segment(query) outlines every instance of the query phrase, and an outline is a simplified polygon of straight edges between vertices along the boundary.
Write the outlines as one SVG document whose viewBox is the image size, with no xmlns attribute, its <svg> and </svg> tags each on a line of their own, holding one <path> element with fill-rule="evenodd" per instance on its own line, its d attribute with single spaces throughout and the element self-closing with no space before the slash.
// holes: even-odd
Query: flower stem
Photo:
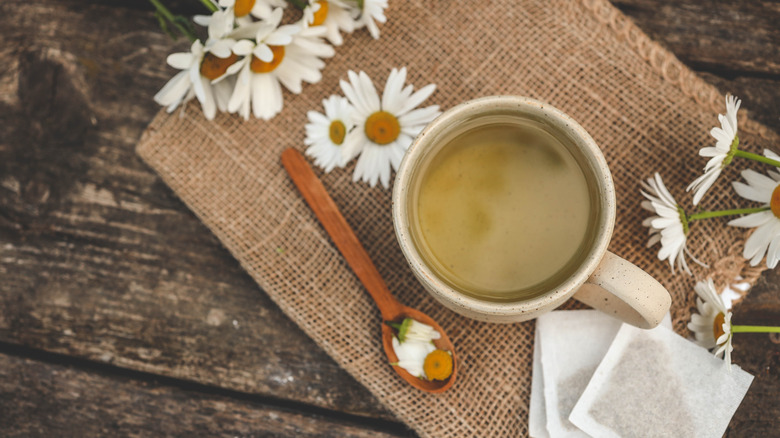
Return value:
<svg viewBox="0 0 780 438">
<path fill-rule="evenodd" d="M 308 5 L 302 0 L 289 0 L 290 4 L 291 3 L 297 8 L 301 10 L 306 9 L 304 8 Z"/>
<path fill-rule="evenodd" d="M 774 326 L 752 326 L 736 325 L 732 325 L 731 328 L 732 333 L 780 333 L 780 327 Z"/>
<path fill-rule="evenodd" d="M 769 205 L 764 207 L 747 208 L 717 211 L 706 211 L 693 214 L 687 217 L 688 221 L 691 221 L 718 217 L 734 215 L 755 213 L 768 210 L 770 209 Z"/>
<path fill-rule="evenodd" d="M 181 34 L 187 37 L 192 41 L 195 41 L 197 38 L 192 31 L 180 23 L 167 7 L 162 4 L 159 0 L 149 0 L 150 2 L 155 8 L 158 14 L 163 18 L 175 26 Z M 163 23 L 161 20 L 161 26 Z"/>
<path fill-rule="evenodd" d="M 219 9 L 216 5 L 209 0 L 200 0 L 200 1 L 209 11 L 214 12 L 218 11 Z"/>
<path fill-rule="evenodd" d="M 748 152 L 741 150 L 735 150 L 734 156 L 745 158 L 757 161 L 777 167 L 780 167 L 780 161 L 775 160 L 753 153 Z"/>
</svg>

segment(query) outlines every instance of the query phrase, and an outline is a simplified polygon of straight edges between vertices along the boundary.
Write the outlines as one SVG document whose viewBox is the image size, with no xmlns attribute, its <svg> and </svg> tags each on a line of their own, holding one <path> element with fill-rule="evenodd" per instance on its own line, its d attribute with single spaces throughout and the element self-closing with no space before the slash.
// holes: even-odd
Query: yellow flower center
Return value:
<svg viewBox="0 0 780 438">
<path fill-rule="evenodd" d="M 321 7 L 313 14 L 313 18 L 310 24 L 312 26 L 318 26 L 323 24 L 327 16 L 329 7 L 327 1 L 321 0 L 316 2 Z"/>
<path fill-rule="evenodd" d="M 282 61 L 285 55 L 285 46 L 280 46 L 268 45 L 273 54 L 273 59 L 269 62 L 265 62 L 257 58 L 253 54 L 250 64 L 250 69 L 256 73 L 267 73 L 276 69 Z"/>
<path fill-rule="evenodd" d="M 725 321 L 725 316 L 723 313 L 719 313 L 714 319 L 713 328 L 713 332 L 715 340 L 716 340 L 725 333 L 722 327 Z"/>
<path fill-rule="evenodd" d="M 424 371 L 429 380 L 446 380 L 452 374 L 453 366 L 452 356 L 446 351 L 439 349 L 437 349 L 427 355 L 424 362 Z"/>
<path fill-rule="evenodd" d="M 384 111 L 379 111 L 370 115 L 365 122 L 365 135 L 373 142 L 380 145 L 386 145 L 396 140 L 400 133 L 400 125 L 397 118 L 393 115 Z"/>
<path fill-rule="evenodd" d="M 222 58 L 218 57 L 212 53 L 206 53 L 201 63 L 200 70 L 201 75 L 210 80 L 213 80 L 221 76 L 225 73 L 229 66 L 233 64 L 238 60 L 238 56 L 232 53 L 226 58 Z"/>
<path fill-rule="evenodd" d="M 339 120 L 335 120 L 331 122 L 329 129 L 329 137 L 332 142 L 336 145 L 340 145 L 343 143 L 346 133 L 346 128 L 343 122 Z"/>
<path fill-rule="evenodd" d="M 256 0 L 236 0 L 234 6 L 234 15 L 237 17 L 242 17 L 248 15 L 254 7 Z"/>
<path fill-rule="evenodd" d="M 778 185 L 773 191 L 771 196 L 770 205 L 771 210 L 776 217 L 780 219 L 780 185 Z"/>
</svg>

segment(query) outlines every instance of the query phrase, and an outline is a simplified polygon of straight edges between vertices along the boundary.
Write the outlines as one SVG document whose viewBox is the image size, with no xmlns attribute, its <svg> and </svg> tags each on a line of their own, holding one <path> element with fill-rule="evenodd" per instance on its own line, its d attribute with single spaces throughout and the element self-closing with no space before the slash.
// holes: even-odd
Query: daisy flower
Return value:
<svg viewBox="0 0 780 438">
<path fill-rule="evenodd" d="M 686 244 L 686 236 L 688 232 L 688 221 L 685 212 L 676 202 L 665 186 L 659 174 L 655 173 L 654 178 L 649 178 L 646 182 L 642 182 L 642 194 L 647 200 L 642 202 L 641 207 L 656 214 L 644 220 L 642 225 L 649 227 L 650 238 L 647 246 L 648 248 L 660 242 L 661 248 L 658 254 L 659 261 L 668 259 L 673 273 L 676 260 L 679 269 L 691 275 L 692 274 L 685 260 Z"/>
<path fill-rule="evenodd" d="M 737 114 L 741 101 L 730 94 L 726 99 L 726 115 L 719 114 L 718 118 L 722 127 L 716 127 L 711 130 L 711 134 L 716 140 L 716 146 L 703 148 L 698 152 L 701 157 L 711 157 L 704 169 L 704 174 L 699 177 L 688 186 L 687 191 L 694 190 L 693 204 L 697 205 L 705 193 L 714 183 L 722 171 L 732 160 L 737 150 L 739 142 L 737 131 Z"/>
<path fill-rule="evenodd" d="M 398 331 L 398 338 L 401 343 L 409 341 L 430 342 L 440 338 L 442 335 L 431 326 L 417 321 L 412 318 L 405 318 L 401 324 L 391 323 L 387 323 L 392 327 L 396 328 Z"/>
<path fill-rule="evenodd" d="M 356 23 L 358 28 L 365 26 L 368 28 L 369 32 L 374 39 L 379 39 L 379 29 L 376 22 L 385 23 L 386 19 L 384 12 L 388 5 L 388 0 L 362 0 L 362 8 L 360 11 L 360 16 Z"/>
<path fill-rule="evenodd" d="M 343 40 L 340 31 L 351 33 L 355 28 L 355 23 L 347 6 L 339 0 L 309 0 L 309 4 L 303 11 L 303 22 L 305 27 L 324 26 L 327 30 L 324 37 L 331 43 L 336 46 L 343 44 Z"/>
<path fill-rule="evenodd" d="M 250 15 L 260 19 L 266 19 L 270 18 L 275 8 L 285 8 L 287 3 L 283 0 L 219 0 L 219 5 L 227 10 L 227 12 L 239 19 L 248 19 Z"/>
<path fill-rule="evenodd" d="M 213 12 L 211 16 L 195 15 L 192 20 L 197 24 L 206 27 L 208 31 L 208 38 L 211 40 L 217 40 L 222 38 L 234 30 L 235 18 L 232 12 L 224 9 L 219 9 Z"/>
<path fill-rule="evenodd" d="M 441 334 L 431 326 L 407 317 L 400 324 L 390 322 L 386 324 L 398 329 L 398 335 L 392 338 L 393 349 L 398 358 L 398 362 L 391 364 L 403 368 L 415 377 L 431 380 L 445 380 L 450 377 L 453 371 L 453 361 L 451 352 L 437 349 L 432 341 L 440 338 Z"/>
<path fill-rule="evenodd" d="M 342 151 L 347 161 L 360 154 L 353 176 L 354 181 L 362 180 L 369 183 L 373 188 L 379 180 L 385 188 L 389 188 L 391 169 L 397 170 L 403 156 L 415 136 L 431 121 L 440 114 L 438 104 L 419 109 L 415 109 L 435 91 L 435 85 L 430 84 L 413 93 L 413 85 L 404 86 L 406 78 L 406 67 L 399 70 L 393 69 L 388 78 L 381 100 L 371 80 L 365 72 L 348 72 L 349 82 L 343 80 L 339 82 L 344 93 L 355 108 L 354 119 L 356 127 L 345 139 Z"/>
<path fill-rule="evenodd" d="M 226 110 L 230 94 L 233 89 L 231 81 L 224 81 L 220 84 L 212 84 L 211 81 L 225 74 L 231 64 L 235 63 L 238 58 L 225 49 L 225 44 L 219 41 L 215 42 L 209 47 L 204 47 L 200 41 L 196 40 L 192 44 L 190 52 L 175 53 L 168 56 L 167 63 L 171 66 L 181 70 L 154 96 L 154 100 L 159 104 L 167 107 L 167 111 L 171 112 L 177 107 L 195 97 L 200 101 L 205 117 L 209 120 L 213 120 L 218 107 L 221 111 Z"/>
<path fill-rule="evenodd" d="M 424 365 L 426 357 L 431 353 L 437 349 L 432 342 L 411 341 L 401 342 L 394 336 L 392 339 L 392 345 L 395 353 L 398 358 L 398 362 L 393 364 L 404 369 L 412 375 L 419 378 L 425 378 Z"/>
<path fill-rule="evenodd" d="M 726 307 L 717 293 L 712 278 L 705 281 L 700 281 L 694 287 L 697 294 L 697 307 L 699 314 L 692 313 L 688 328 L 694 333 L 697 343 L 707 349 L 717 348 L 714 355 L 718 356 L 724 353 L 726 363 L 731 367 L 732 338 L 731 313 Z"/>
<path fill-rule="evenodd" d="M 325 110 L 325 114 L 310 110 L 307 114 L 309 122 L 305 127 L 306 137 L 303 143 L 310 147 L 306 150 L 306 154 L 314 158 L 316 164 L 329 173 L 334 167 L 343 167 L 346 163 L 341 152 L 341 147 L 347 134 L 354 126 L 352 119 L 353 108 L 347 99 L 339 96 L 331 96 L 322 101 Z"/>
<path fill-rule="evenodd" d="M 750 169 L 740 172 L 747 184 L 738 181 L 732 183 L 737 194 L 743 198 L 764 204 L 762 210 L 730 221 L 728 224 L 732 226 L 751 228 L 757 227 L 756 231 L 746 240 L 743 256 L 750 260 L 751 266 L 756 266 L 766 256 L 766 263 L 769 268 L 775 268 L 780 260 L 780 174 L 776 171 L 769 171 L 768 176 Z M 765 151 L 765 156 L 771 159 L 780 159 L 777 155 L 769 151 Z"/>
<path fill-rule="evenodd" d="M 244 58 L 228 68 L 228 74 L 238 73 L 236 86 L 228 104 L 229 111 L 238 113 L 248 120 L 250 104 L 255 117 L 268 120 L 280 112 L 283 106 L 282 85 L 292 93 L 299 94 L 302 90 L 302 82 L 317 83 L 321 78 L 320 70 L 326 65 L 320 58 L 330 57 L 335 54 L 334 49 L 320 38 L 327 29 L 320 26 L 302 30 L 298 25 L 279 26 L 282 16 L 282 9 L 276 9 L 268 20 L 240 28 L 231 35 L 237 38 L 244 37 L 244 33 L 255 31 L 254 40 L 242 39 L 233 46 L 233 53 Z"/>
</svg>

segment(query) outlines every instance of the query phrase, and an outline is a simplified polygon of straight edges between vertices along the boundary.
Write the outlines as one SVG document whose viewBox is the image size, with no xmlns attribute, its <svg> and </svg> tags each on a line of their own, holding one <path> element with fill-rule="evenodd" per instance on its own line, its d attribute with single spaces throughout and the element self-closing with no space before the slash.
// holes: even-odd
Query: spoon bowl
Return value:
<svg viewBox="0 0 780 438">
<path fill-rule="evenodd" d="M 411 318 L 419 322 L 432 326 L 437 332 L 441 334 L 440 338 L 433 341 L 437 349 L 448 351 L 452 353 L 453 363 L 453 367 L 452 374 L 447 379 L 442 381 L 436 380 L 427 380 L 416 377 L 412 375 L 400 366 L 392 365 L 393 368 L 403 379 L 416 388 L 427 392 L 436 393 L 440 393 L 445 391 L 451 387 L 455 380 L 457 370 L 455 353 L 453 344 L 442 328 L 431 318 L 418 310 L 404 306 L 402 306 L 403 310 L 393 322 L 400 322 L 405 318 Z M 392 340 L 395 335 L 394 329 L 386 324 L 382 325 L 382 336 L 383 346 L 390 363 L 397 363 L 398 359 L 392 344 Z"/>
<path fill-rule="evenodd" d="M 430 393 L 440 393 L 450 388 L 454 383 L 457 372 L 457 361 L 453 344 L 443 329 L 432 318 L 420 311 L 403 305 L 394 298 L 367 253 L 327 192 L 301 153 L 291 148 L 284 151 L 281 158 L 282 164 L 307 203 L 314 212 L 318 219 L 377 305 L 384 321 L 400 323 L 406 317 L 431 326 L 442 336 L 434 342 L 435 347 L 452 353 L 453 365 L 452 374 L 444 381 L 435 380 L 431 381 L 415 377 L 399 366 L 392 366 L 401 378 L 414 387 Z M 398 359 L 392 345 L 392 340 L 395 335 L 393 328 L 382 322 L 382 342 L 389 363 L 397 363 Z"/>
</svg>

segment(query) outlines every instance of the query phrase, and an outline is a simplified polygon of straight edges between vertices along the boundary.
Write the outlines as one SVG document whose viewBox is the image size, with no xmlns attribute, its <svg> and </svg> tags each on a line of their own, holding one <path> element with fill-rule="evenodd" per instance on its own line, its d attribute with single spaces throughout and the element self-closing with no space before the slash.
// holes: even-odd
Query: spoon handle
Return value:
<svg viewBox="0 0 780 438">
<path fill-rule="evenodd" d="M 314 173 L 302 154 L 295 149 L 289 148 L 282 153 L 281 160 L 284 167 L 298 189 L 352 269 L 372 297 L 379 309 L 384 320 L 393 320 L 401 311 L 402 305 L 393 297 L 369 256 L 321 182 Z"/>
</svg>

